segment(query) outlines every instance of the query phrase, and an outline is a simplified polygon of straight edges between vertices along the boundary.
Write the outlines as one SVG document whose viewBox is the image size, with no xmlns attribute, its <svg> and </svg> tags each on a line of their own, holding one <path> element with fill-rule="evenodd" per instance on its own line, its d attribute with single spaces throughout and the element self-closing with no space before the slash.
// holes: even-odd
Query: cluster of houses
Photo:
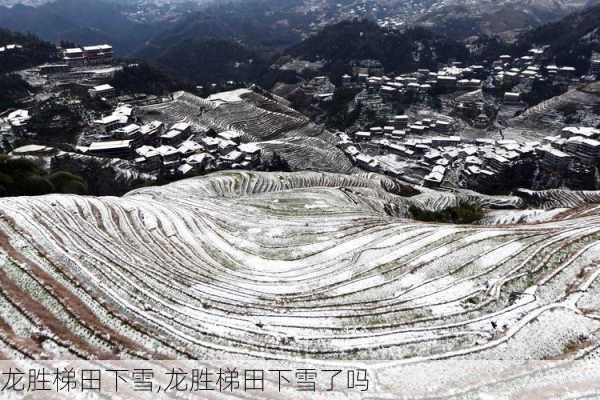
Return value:
<svg viewBox="0 0 600 400">
<path fill-rule="evenodd" d="M 352 138 L 357 142 L 362 142 L 386 138 L 392 140 L 401 140 L 407 137 L 407 135 L 440 134 L 449 134 L 453 130 L 454 122 L 451 118 L 441 119 L 433 120 L 435 119 L 426 118 L 411 122 L 407 115 L 395 115 L 388 120 L 389 125 L 372 127 L 367 130 L 362 130 L 352 133 Z"/>
<path fill-rule="evenodd" d="M 436 72 L 425 69 L 420 69 L 416 72 L 394 76 L 383 75 L 383 68 L 353 68 L 354 76 L 346 74 L 342 78 L 343 87 L 351 87 L 360 86 L 377 90 L 385 98 L 398 99 L 409 93 L 416 93 L 427 94 L 440 91 L 447 92 L 459 90 L 469 91 L 481 88 L 482 80 L 485 76 L 485 68 L 479 64 L 463 68 L 461 62 L 456 62 Z"/>
<path fill-rule="evenodd" d="M 324 102 L 331 101 L 333 97 L 336 87 L 330 80 L 327 76 L 318 76 L 303 84 L 303 90 L 305 94 L 320 102 Z"/>
<path fill-rule="evenodd" d="M 538 141 L 522 142 L 507 139 L 503 140 L 483 139 L 465 140 L 459 136 L 437 136 L 417 138 L 407 138 L 404 134 L 390 126 L 382 128 L 376 127 L 369 131 L 360 131 L 353 134 L 339 133 L 338 145 L 357 166 L 367 170 L 397 175 L 397 171 L 391 170 L 367 152 L 382 154 L 394 154 L 405 160 L 411 160 L 429 171 L 423 178 L 423 185 L 434 187 L 442 185 L 446 179 L 448 168 L 453 169 L 458 180 L 468 186 L 475 186 L 500 175 L 524 161 L 539 160 L 541 167 L 560 174 L 565 172 L 575 164 L 591 167 L 599 164 L 600 160 L 600 130 L 586 127 L 570 127 L 563 130 L 560 135 L 545 138 L 542 143 Z"/>
<path fill-rule="evenodd" d="M 16 52 L 24 48 L 22 47 L 24 46 L 17 44 L 6 44 L 8 45 L 0 46 L 0 55 Z"/>
<path fill-rule="evenodd" d="M 466 92 L 475 91 L 483 87 L 483 83 L 486 78 L 486 69 L 480 65 L 474 65 L 465 67 L 458 61 L 437 71 L 431 71 L 427 69 L 420 69 L 415 72 L 397 75 L 386 75 L 380 63 L 373 60 L 365 60 L 353 66 L 353 75 L 346 74 L 342 78 L 342 86 L 348 88 L 361 88 L 362 90 L 354 99 L 355 106 L 361 105 L 364 109 L 375 113 L 378 118 L 388 119 L 392 114 L 392 103 L 396 101 L 403 102 L 411 102 L 411 99 L 442 93 L 450 93 L 458 91 Z"/>
<path fill-rule="evenodd" d="M 527 56 L 514 58 L 509 55 L 502 55 L 492 65 L 492 75 L 494 85 L 501 88 L 510 88 L 523 83 L 527 83 L 539 80 L 550 80 L 557 83 L 567 84 L 576 77 L 576 68 L 569 66 L 559 66 L 550 62 L 546 56 L 546 48 L 535 48 L 530 50 Z M 508 91 L 509 95 L 504 100 L 510 102 L 518 101 L 517 93 Z"/>
<path fill-rule="evenodd" d="M 359 167 L 365 170 L 376 172 L 381 172 L 381 166 L 378 160 L 371 156 L 361 151 L 358 146 L 351 141 L 350 137 L 341 132 L 339 145 L 350 159 Z"/>
<path fill-rule="evenodd" d="M 364 89 L 359 93 L 355 96 L 354 101 L 355 108 L 359 106 L 374 113 L 378 117 L 383 119 L 390 115 L 393 110 L 392 105 L 388 102 L 386 102 L 382 95 L 373 87 L 369 87 Z"/>
<path fill-rule="evenodd" d="M 182 141 L 177 140 L 173 141 L 175 136 L 179 137 L 183 136 L 178 129 L 188 124 L 176 124 L 165 134 L 161 135 L 160 146 L 145 145 L 134 150 L 136 154 L 135 163 L 143 170 L 155 170 L 160 169 L 177 175 L 184 176 L 190 173 L 218 169 L 248 169 L 259 164 L 261 152 L 259 147 L 251 143 L 240 144 L 241 135 L 235 131 L 227 131 L 221 132 L 215 136 L 205 136 L 198 141 L 193 140 L 193 135 L 186 138 Z"/>
<path fill-rule="evenodd" d="M 543 155 L 542 160 L 549 168 L 562 169 L 569 167 L 572 162 L 589 167 L 596 165 L 600 159 L 600 130 L 588 127 L 567 127 L 562 130 L 560 135 L 544 137 L 544 146 L 540 149 Z"/>
<path fill-rule="evenodd" d="M 502 140 L 478 139 L 473 143 L 464 145 L 463 147 L 460 159 L 462 169 L 460 170 L 461 178 L 466 184 L 466 186 L 476 186 L 491 178 L 494 178 L 517 165 L 523 161 L 533 160 L 536 155 L 536 149 L 540 147 L 540 142 L 529 142 L 521 143 L 514 140 Z"/>
<path fill-rule="evenodd" d="M 83 67 L 75 67 L 65 63 L 48 63 L 35 67 L 27 72 L 44 80 L 49 80 L 59 86 L 73 84 L 89 87 L 88 93 L 94 97 L 112 98 L 115 94 L 115 89 L 110 87 L 105 83 L 114 77 L 115 73 L 123 69 L 123 65 L 91 65 Z"/>
<path fill-rule="evenodd" d="M 546 48 L 535 48 L 530 50 L 527 56 L 514 58 L 509 55 L 503 55 L 491 65 L 491 71 L 482 65 L 463 66 L 462 62 L 454 62 L 436 71 L 431 71 L 427 69 L 420 69 L 415 72 L 396 76 L 385 75 L 381 63 L 371 60 L 365 60 L 353 68 L 353 75 L 344 75 L 342 79 L 344 86 L 360 86 L 375 88 L 385 97 L 392 97 L 402 95 L 408 92 L 423 93 L 431 93 L 433 89 L 437 92 L 473 91 L 481 88 L 484 82 L 491 76 L 495 85 L 499 87 L 510 88 L 523 82 L 544 79 L 554 79 L 558 81 L 568 82 L 576 76 L 576 69 L 571 66 L 558 66 L 549 62 L 546 58 Z M 592 59 L 592 72 L 597 73 L 600 69 L 600 60 Z M 508 96 L 512 101 L 515 97 Z"/>
<path fill-rule="evenodd" d="M 498 102 L 507 106 L 524 106 L 524 94 L 533 89 L 532 82 L 545 81 L 567 90 L 569 86 L 577 77 L 577 72 L 574 67 L 566 65 L 557 65 L 549 59 L 546 48 L 529 49 L 528 55 L 521 57 L 513 57 L 509 55 L 502 55 L 490 65 L 464 65 L 460 62 L 454 62 L 435 71 L 420 69 L 414 72 L 398 75 L 386 74 L 381 63 L 376 60 L 363 60 L 352 65 L 352 75 L 347 74 L 342 77 L 342 87 L 363 89 L 355 98 L 355 105 L 361 104 L 364 108 L 374 112 L 378 118 L 387 118 L 392 112 L 391 103 L 395 101 L 410 102 L 417 96 L 424 96 L 459 92 L 468 93 L 480 91 L 485 88 L 496 88 L 501 95 Z M 474 127 L 483 129 L 488 127 L 491 122 L 481 103 L 469 103 L 476 108 L 475 115 L 469 118 Z M 600 58 L 596 57 L 591 60 L 591 73 L 600 76 Z"/>
<path fill-rule="evenodd" d="M 384 75 L 384 68 L 382 64 L 379 60 L 367 59 L 363 60 L 352 62 L 352 71 L 353 75 L 358 76 L 376 76 L 378 77 Z"/>
<path fill-rule="evenodd" d="M 103 140 L 92 141 L 88 146 L 79 146 L 78 151 L 87 154 L 102 157 L 128 159 L 133 160 L 142 171 L 162 171 L 168 174 L 185 176 L 193 172 L 199 172 L 214 169 L 246 169 L 257 165 L 260 161 L 261 151 L 259 147 L 253 144 L 241 144 L 241 135 L 238 131 L 227 130 L 219 133 L 205 132 L 201 133 L 193 132 L 190 124 L 183 122 L 175 123 L 167 129 L 161 121 L 154 121 L 141 125 L 137 123 L 135 108 L 129 105 L 119 105 L 112 114 L 93 121 L 95 137 Z"/>
<path fill-rule="evenodd" d="M 15 134 L 19 132 L 19 130 L 26 131 L 27 122 L 29 119 L 29 113 L 25 110 L 16 110 L 19 112 L 11 111 L 7 111 L 0 113 L 0 151 L 4 151 L 5 147 L 10 147 L 10 143 L 15 139 Z"/>
</svg>

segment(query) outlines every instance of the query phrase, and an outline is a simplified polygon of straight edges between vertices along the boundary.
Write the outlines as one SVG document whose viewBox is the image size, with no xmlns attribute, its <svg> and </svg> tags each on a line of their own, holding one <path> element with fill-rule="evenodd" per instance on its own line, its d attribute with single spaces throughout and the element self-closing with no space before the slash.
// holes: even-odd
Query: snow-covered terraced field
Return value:
<svg viewBox="0 0 600 400">
<path fill-rule="evenodd" d="M 600 327 L 597 301 L 600 249 L 600 214 L 594 209 L 570 219 L 529 225 L 481 226 L 434 225 L 402 218 L 409 203 L 423 200 L 423 195 L 408 199 L 386 192 L 391 182 L 376 175 L 340 175 L 312 172 L 286 173 L 222 172 L 157 188 L 143 188 L 120 198 L 98 198 L 61 195 L 3 199 L 0 205 L 0 358 L 183 358 L 210 359 L 243 358 L 373 359 L 412 362 L 453 358 L 468 359 L 520 359 L 575 358 L 595 354 L 598 344 L 595 333 Z"/>
<path fill-rule="evenodd" d="M 292 170 L 316 170 L 320 171 L 344 173 L 361 172 L 360 168 L 354 166 L 348 157 L 336 147 L 320 138 L 300 136 L 278 140 L 263 142 L 259 144 L 265 155 L 276 153 L 285 158 Z"/>
<path fill-rule="evenodd" d="M 569 107 L 576 107 L 577 109 L 592 110 L 600 104 L 600 84 L 596 82 L 576 88 L 570 90 L 561 95 L 553 97 L 534 106 L 528 109 L 518 116 L 510 120 L 511 126 L 520 126 L 531 127 L 538 131 L 542 128 L 556 128 L 561 127 L 564 120 L 562 109 Z"/>
<path fill-rule="evenodd" d="M 600 191 L 574 191 L 559 189 L 554 189 L 539 191 L 535 191 L 524 189 L 520 189 L 516 192 L 530 205 L 547 209 L 566 208 L 578 208 L 590 204 L 600 203 Z"/>
</svg>

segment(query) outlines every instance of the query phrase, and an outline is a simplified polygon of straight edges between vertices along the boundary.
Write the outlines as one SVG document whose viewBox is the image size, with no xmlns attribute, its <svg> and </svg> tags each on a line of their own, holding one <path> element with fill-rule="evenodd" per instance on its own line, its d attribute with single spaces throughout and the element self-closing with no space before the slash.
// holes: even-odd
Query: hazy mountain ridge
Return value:
<svg viewBox="0 0 600 400">
<path fill-rule="evenodd" d="M 247 80 L 259 76 L 268 66 L 267 59 L 302 40 L 302 27 L 310 25 L 310 17 L 295 14 L 294 7 L 302 4 L 301 0 L 289 0 L 284 3 L 271 0 L 251 0 L 232 4 L 217 4 L 184 17 L 145 43 L 144 47 L 134 55 L 155 62 L 170 70 L 178 70 L 185 78 L 196 79 L 203 74 L 202 81 L 221 80 Z M 271 10 L 268 14 L 265 9 Z"/>
<path fill-rule="evenodd" d="M 516 32 L 537 27 L 561 19 L 569 14 L 599 3 L 597 0 L 536 0 L 520 1 L 514 0 L 496 1 L 486 0 L 480 1 L 458 0 L 448 0 L 435 3 L 428 12 L 414 22 L 436 27 L 458 38 L 464 38 L 471 35 L 488 34 L 503 34 L 511 37 Z"/>
<path fill-rule="evenodd" d="M 152 26 L 134 22 L 124 15 L 125 10 L 124 6 L 103 0 L 57 0 L 57 1 L 40 5 L 36 7 L 21 5 L 16 5 L 12 7 L 0 7 L 0 27 L 16 31 L 33 33 L 46 40 L 57 42 L 61 40 L 71 41 L 81 44 L 91 44 L 107 42 L 112 43 L 119 52 L 129 52 L 156 32 Z"/>
<path fill-rule="evenodd" d="M 0 0 L 0 27 L 23 32 L 31 32 L 46 40 L 54 41 L 65 40 L 84 43 L 111 42 L 119 53 L 128 54 L 137 52 L 150 58 L 159 56 L 167 46 L 199 38 L 233 41 L 249 49 L 269 53 L 294 45 L 325 27 L 345 20 L 367 18 L 384 26 L 391 21 L 403 28 L 416 24 L 426 26 L 455 39 L 463 39 L 472 35 L 489 34 L 502 34 L 512 36 L 517 32 L 560 19 L 570 13 L 600 2 L 600 0 L 532 0 L 524 1 L 420 0 L 405 1 L 393 0 L 347 0 L 343 1 L 325 0 L 234 0 L 227 1 L 197 0 L 77 0 Z"/>
</svg>

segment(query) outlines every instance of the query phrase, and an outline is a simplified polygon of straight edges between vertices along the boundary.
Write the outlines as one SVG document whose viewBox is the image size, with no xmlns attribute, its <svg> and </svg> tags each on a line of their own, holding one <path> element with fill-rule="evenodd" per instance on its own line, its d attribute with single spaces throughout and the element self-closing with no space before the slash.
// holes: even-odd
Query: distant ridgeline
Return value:
<svg viewBox="0 0 600 400">
<path fill-rule="evenodd" d="M 0 73 L 7 73 L 45 63 L 57 59 L 57 51 L 54 45 L 41 40 L 34 35 L 17 33 L 2 29 L 0 29 Z"/>
<path fill-rule="evenodd" d="M 0 7 L 0 26 L 14 31 L 25 32 L 30 32 L 45 40 L 53 42 L 67 41 L 85 45 L 100 43 L 111 43 L 119 53 L 125 54 L 136 48 L 158 32 L 160 27 L 136 23 L 128 19 L 122 12 L 128 7 L 122 2 L 98 0 L 54 0 L 36 7 L 20 5 L 12 7 Z"/>
</svg>

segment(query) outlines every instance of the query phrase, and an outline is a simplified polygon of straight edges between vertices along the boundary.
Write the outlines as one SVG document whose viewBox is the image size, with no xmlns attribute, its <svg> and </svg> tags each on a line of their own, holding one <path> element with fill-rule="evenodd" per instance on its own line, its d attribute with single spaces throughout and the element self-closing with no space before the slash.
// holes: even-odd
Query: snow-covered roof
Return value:
<svg viewBox="0 0 600 400">
<path fill-rule="evenodd" d="M 186 174 L 193 170 L 193 167 L 190 165 L 186 163 L 180 165 L 177 169 L 178 172 L 185 175 Z"/>
<path fill-rule="evenodd" d="M 176 148 L 166 145 L 162 145 L 156 149 L 161 155 L 161 156 L 165 156 L 172 155 L 179 152 L 178 151 Z"/>
<path fill-rule="evenodd" d="M 226 130 L 228 131 L 225 131 L 218 133 L 218 136 L 225 140 L 229 140 L 238 139 L 243 135 L 239 132 L 231 130 Z"/>
<path fill-rule="evenodd" d="M 11 154 L 14 155 L 22 155 L 36 153 L 45 153 L 53 151 L 54 149 L 55 148 L 51 147 L 40 145 L 31 144 L 29 145 L 22 146 L 13 150 L 12 150 Z"/>
<path fill-rule="evenodd" d="M 117 122 L 126 123 L 127 119 L 127 116 L 119 115 L 111 114 L 113 115 L 106 116 L 94 121 L 95 124 L 104 125 L 108 125 Z"/>
<path fill-rule="evenodd" d="M 93 87 L 93 90 L 96 92 L 104 92 L 114 90 L 114 89 L 115 88 L 108 84 L 105 84 L 101 85 Z"/>
<path fill-rule="evenodd" d="M 148 158 L 160 155 L 160 154 L 155 147 L 149 146 L 145 145 L 147 146 L 142 146 L 138 148 L 135 150 L 138 155 Z"/>
<path fill-rule="evenodd" d="M 84 52 L 82 48 L 69 48 L 62 51 L 66 54 L 76 54 Z"/>
<path fill-rule="evenodd" d="M 118 105 L 113 112 L 114 115 L 120 115 L 131 116 L 133 112 L 133 107 L 128 105 Z"/>
<path fill-rule="evenodd" d="M 201 142 L 207 146 L 218 146 L 221 141 L 221 140 L 216 138 L 210 137 L 205 137 L 201 139 Z"/>
<path fill-rule="evenodd" d="M 107 44 L 101 44 L 103 45 L 85 46 L 84 45 L 83 50 L 88 51 L 112 50 L 112 46 L 111 46 Z"/>
<path fill-rule="evenodd" d="M 161 121 L 153 121 L 140 127 L 140 130 L 142 134 L 147 134 L 160 128 L 163 124 Z"/>
<path fill-rule="evenodd" d="M 589 127 L 567 127 L 562 130 L 562 131 L 576 136 L 581 136 L 590 138 L 591 137 L 595 137 L 600 135 L 600 130 L 595 128 Z"/>
<path fill-rule="evenodd" d="M 223 160 L 232 161 L 236 161 L 240 159 L 245 155 L 239 151 L 235 150 L 230 152 L 221 158 L 225 159 Z"/>
<path fill-rule="evenodd" d="M 132 142 L 131 140 L 122 140 L 118 141 L 113 141 L 95 142 L 89 145 L 89 151 L 106 150 L 118 149 L 122 149 L 129 148 Z"/>
<path fill-rule="evenodd" d="M 586 138 L 579 136 L 575 136 L 568 139 L 567 138 L 567 142 L 572 142 L 582 144 L 593 147 L 600 147 L 600 141 L 594 140 L 595 139 Z"/>
<path fill-rule="evenodd" d="M 6 118 L 9 122 L 13 123 L 21 123 L 26 121 L 30 119 L 30 115 L 28 110 L 21 109 L 10 112 Z"/>
<path fill-rule="evenodd" d="M 255 144 L 253 143 L 245 143 L 247 144 L 242 144 L 238 146 L 238 149 L 243 152 L 249 154 L 254 154 L 258 152 L 260 152 L 261 149 Z"/>
<path fill-rule="evenodd" d="M 182 132 L 177 130 L 172 130 L 160 136 L 163 139 L 172 139 L 182 135 Z"/>
<path fill-rule="evenodd" d="M 568 154 L 564 152 L 554 148 L 550 146 L 545 146 L 539 149 L 542 150 L 542 151 L 552 155 L 558 158 L 562 158 L 564 159 L 571 158 L 571 155 Z"/>
<path fill-rule="evenodd" d="M 186 162 L 191 165 L 202 164 L 208 160 L 211 160 L 215 158 L 211 155 L 207 153 L 196 153 L 186 158 Z"/>
<path fill-rule="evenodd" d="M 140 130 L 140 126 L 136 124 L 130 124 L 126 126 L 118 129 L 118 131 L 123 133 L 126 134 L 131 134 L 136 132 Z"/>
<path fill-rule="evenodd" d="M 198 143 L 193 141 L 188 140 L 184 142 L 179 146 L 178 151 L 183 154 L 200 151 L 204 150 L 204 147 Z"/>
<path fill-rule="evenodd" d="M 182 122 L 174 124 L 171 128 L 171 130 L 185 131 L 190 128 L 191 125 L 187 123 Z"/>
</svg>

